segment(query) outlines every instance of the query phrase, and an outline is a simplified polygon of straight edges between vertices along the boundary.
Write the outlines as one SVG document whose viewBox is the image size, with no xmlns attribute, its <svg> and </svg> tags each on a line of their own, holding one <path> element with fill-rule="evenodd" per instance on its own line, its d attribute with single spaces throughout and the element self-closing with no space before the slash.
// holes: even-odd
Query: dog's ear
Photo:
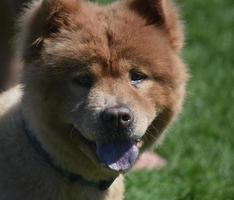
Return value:
<svg viewBox="0 0 234 200">
<path fill-rule="evenodd" d="M 41 23 L 40 25 L 42 29 L 42 33 L 44 37 L 47 37 L 54 33 L 58 32 L 61 27 L 65 28 L 69 26 L 72 22 L 72 13 L 73 15 L 80 9 L 79 0 L 43 0 L 41 5 L 41 9 L 39 15 L 40 18 L 38 22 Z"/>
<path fill-rule="evenodd" d="M 173 0 L 129 0 L 129 6 L 131 10 L 132 10 L 142 17 L 145 18 L 147 25 L 154 25 L 163 29 L 168 36 L 171 44 L 173 48 L 177 51 L 180 51 L 183 46 L 184 41 L 183 28 L 181 21 L 179 20 L 178 11 L 178 10 L 172 1 Z"/>
<path fill-rule="evenodd" d="M 23 41 L 18 41 L 21 47 L 20 52 L 21 50 L 21 56 L 26 60 L 30 59 L 34 59 L 38 54 L 43 45 L 43 41 L 48 38 L 52 37 L 56 34 L 62 29 L 67 29 L 71 28 L 72 24 L 73 18 L 77 12 L 81 9 L 81 4 L 80 0 L 40 0 L 42 1 L 37 1 L 30 6 L 29 6 L 21 20 L 20 26 L 22 38 L 20 35 L 18 38 Z"/>
</svg>

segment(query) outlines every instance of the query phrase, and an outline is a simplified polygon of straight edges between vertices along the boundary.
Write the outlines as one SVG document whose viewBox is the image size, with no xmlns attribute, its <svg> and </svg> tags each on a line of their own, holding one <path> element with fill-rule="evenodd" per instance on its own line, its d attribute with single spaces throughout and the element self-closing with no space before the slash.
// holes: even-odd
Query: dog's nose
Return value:
<svg viewBox="0 0 234 200">
<path fill-rule="evenodd" d="M 102 114 L 102 119 L 104 123 L 109 123 L 105 125 L 108 125 L 110 128 L 110 126 L 114 128 L 123 129 L 127 128 L 131 126 L 134 120 L 133 114 L 131 110 L 128 107 L 124 106 L 116 106 L 114 107 L 110 107 L 104 110 Z"/>
</svg>

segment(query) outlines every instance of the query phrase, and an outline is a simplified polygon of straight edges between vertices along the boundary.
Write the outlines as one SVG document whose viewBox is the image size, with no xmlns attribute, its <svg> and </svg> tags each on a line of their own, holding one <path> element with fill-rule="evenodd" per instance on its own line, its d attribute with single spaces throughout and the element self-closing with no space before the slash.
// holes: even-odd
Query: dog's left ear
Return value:
<svg viewBox="0 0 234 200">
<path fill-rule="evenodd" d="M 129 8 L 145 19 L 147 25 L 154 25 L 162 29 L 168 36 L 171 45 L 175 50 L 179 52 L 183 46 L 184 40 L 183 30 L 183 26 L 180 20 L 179 21 L 178 11 L 177 7 L 175 5 L 172 0 L 129 0 L 128 3 Z"/>
<path fill-rule="evenodd" d="M 63 29 L 71 29 L 74 19 L 75 15 L 81 10 L 82 5 L 82 0 L 39 0 L 41 1 L 36 1 L 30 5 L 23 16 L 22 16 L 20 25 L 21 33 L 18 38 L 23 41 L 17 41 L 20 46 L 20 57 L 23 57 L 24 60 L 32 60 L 39 55 L 41 49 L 43 45 L 44 40 L 52 37 Z"/>
<path fill-rule="evenodd" d="M 39 16 L 37 17 L 40 17 L 41 26 L 44 36 L 44 37 L 48 37 L 52 34 L 58 32 L 60 28 L 64 27 L 64 28 L 68 27 L 73 23 L 72 20 L 72 16 L 76 14 L 81 8 L 81 0 L 42 0 Z"/>
</svg>

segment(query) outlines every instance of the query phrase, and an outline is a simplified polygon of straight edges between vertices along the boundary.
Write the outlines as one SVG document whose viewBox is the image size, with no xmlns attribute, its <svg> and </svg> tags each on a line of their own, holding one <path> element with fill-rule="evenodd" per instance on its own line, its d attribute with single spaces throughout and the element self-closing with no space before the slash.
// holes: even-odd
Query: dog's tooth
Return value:
<svg viewBox="0 0 234 200">
<path fill-rule="evenodd" d="M 139 141 L 137 144 L 137 147 L 140 148 L 143 146 L 143 141 Z"/>
</svg>

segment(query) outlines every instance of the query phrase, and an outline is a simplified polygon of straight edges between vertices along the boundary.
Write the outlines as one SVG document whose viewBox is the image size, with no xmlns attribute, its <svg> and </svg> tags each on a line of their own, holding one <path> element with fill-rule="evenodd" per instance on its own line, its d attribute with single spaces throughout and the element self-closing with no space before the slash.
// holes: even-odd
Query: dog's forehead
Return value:
<svg viewBox="0 0 234 200">
<path fill-rule="evenodd" d="M 85 64 L 97 63 L 104 68 L 114 68 L 122 66 L 123 67 L 129 66 L 130 64 L 135 65 L 143 64 L 148 65 L 156 65 L 158 66 L 164 62 L 169 60 L 168 58 L 169 46 L 165 37 L 162 31 L 152 26 L 147 26 L 144 20 L 125 8 L 118 4 L 113 6 L 99 7 L 94 7 L 92 12 L 86 13 L 78 14 L 74 22 L 75 24 L 72 31 L 62 31 L 60 35 L 47 50 L 50 54 L 61 56 L 62 58 L 66 57 L 73 60 L 77 60 Z"/>
<path fill-rule="evenodd" d="M 165 32 L 160 28 L 153 25 L 147 25 L 147 22 L 135 12 L 131 11 L 124 6 L 124 4 L 117 3 L 108 7 L 101 7 L 90 19 L 90 23 L 85 24 L 84 26 L 90 27 L 89 30 L 92 34 L 90 34 L 90 40 L 96 40 L 97 48 L 104 46 L 99 45 L 97 40 L 104 42 L 103 45 L 105 45 L 110 52 L 112 58 L 115 57 L 126 58 L 145 55 L 145 57 L 162 57 L 162 55 L 167 55 L 170 48 L 168 42 Z"/>
</svg>

